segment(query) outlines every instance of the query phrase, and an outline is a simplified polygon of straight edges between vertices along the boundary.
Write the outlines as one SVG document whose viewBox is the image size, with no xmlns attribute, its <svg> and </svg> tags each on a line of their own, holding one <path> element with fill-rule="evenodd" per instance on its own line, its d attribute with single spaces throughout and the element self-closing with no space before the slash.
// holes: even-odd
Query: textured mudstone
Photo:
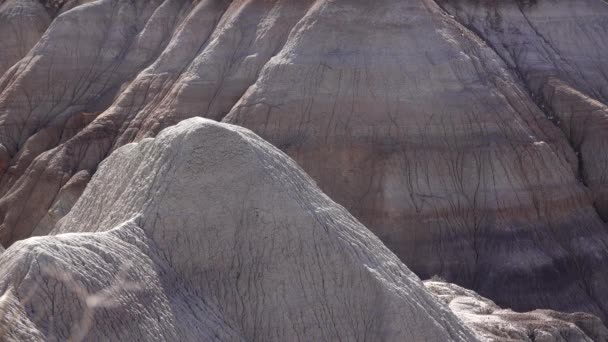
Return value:
<svg viewBox="0 0 608 342">
<path fill-rule="evenodd" d="M 86 171 L 83 170 L 74 175 L 61 189 L 57 195 L 52 206 L 47 213 L 38 224 L 32 234 L 35 235 L 45 235 L 53 229 L 58 220 L 68 214 L 71 209 L 83 192 L 90 179 L 90 174 Z"/>
<path fill-rule="evenodd" d="M 606 104 L 608 100 L 608 64 L 605 59 L 608 54 L 608 4 L 600 0 L 569 1 L 565 0 L 552 1 L 542 0 L 526 2 L 516 1 L 487 1 L 483 2 L 466 0 L 442 1 L 442 6 L 487 41 L 526 84 L 536 101 L 562 129 L 579 156 L 579 175 L 592 192 L 595 206 L 604 220 L 608 220 L 608 204 L 606 198 L 608 183 L 606 179 L 608 134 L 606 122 Z"/>
<path fill-rule="evenodd" d="M 0 132 L 0 140 L 13 158 L 9 169 L 0 182 L 0 208 L 3 214 L 0 239 L 5 245 L 29 236 L 54 203 L 55 196 L 76 172 L 84 170 L 92 173 L 100 162 L 114 149 L 136 139 L 155 134 L 161 129 L 190 116 L 222 117 L 256 78 L 259 70 L 269 58 L 281 48 L 291 28 L 305 13 L 312 2 L 268 1 L 135 1 L 131 2 L 106 0 L 75 7 L 56 18 L 40 43 L 4 77 L 7 82 L 0 85 Z M 70 124 L 82 122 L 81 128 Z"/>
<path fill-rule="evenodd" d="M 44 336 L 39 332 L 35 326 L 26 316 L 26 314 L 21 304 L 14 294 L 12 288 L 8 288 L 0 298 L 0 327 L 0 335 L 3 341 L 11 342 L 30 341 L 44 341 Z"/>
<path fill-rule="evenodd" d="M 438 0 L 442 7 L 455 16 L 463 24 L 471 28 L 490 44 L 510 67 L 514 68 L 535 94 L 540 95 L 543 86 L 551 78 L 559 78 L 574 88 L 599 100 L 608 100 L 608 88 L 606 87 L 608 68 L 605 57 L 608 52 L 608 44 L 605 38 L 608 33 L 608 5 L 603 0 L 582 0 L 578 1 L 556 0 L 510 1 L 491 0 L 487 1 L 465 0 Z"/>
<path fill-rule="evenodd" d="M 566 314 L 548 310 L 537 310 L 525 313 L 518 313 L 508 309 L 502 309 L 491 301 L 478 295 L 474 292 L 452 284 L 434 280 L 425 281 L 425 286 L 442 301 L 449 305 L 450 309 L 469 327 L 473 329 L 481 341 L 540 341 L 547 342 L 586 341 L 591 342 L 608 341 L 608 330 L 598 317 L 582 313 Z"/>
<path fill-rule="evenodd" d="M 43 5 L 36 0 L 8 0 L 0 2 L 0 35 L 1 39 L 0 58 L 0 78 L 11 67 L 28 53 L 33 46 L 37 43 L 51 21 Z"/>
<path fill-rule="evenodd" d="M 471 288 L 503 305 L 519 310 L 539 308 L 591 312 L 605 318 L 608 301 L 608 233 L 595 208 L 602 214 L 603 158 L 588 151 L 604 150 L 601 129 L 581 149 L 548 118 L 540 94 L 553 94 L 544 81 L 554 77 L 590 99 L 601 102 L 602 77 L 590 77 L 602 71 L 603 41 L 589 30 L 605 31 L 604 2 L 582 1 L 588 8 L 562 1 L 502 1 L 470 1 L 467 6 L 481 12 L 486 24 L 486 12 L 511 8 L 508 13 L 527 13 L 522 17 L 500 15 L 502 25 L 517 26 L 524 22 L 556 23 L 570 11 L 581 19 L 581 29 L 573 22 L 560 28 L 561 50 L 567 50 L 584 77 L 565 79 L 560 71 L 543 73 L 545 62 L 535 64 L 534 52 L 508 57 L 495 41 L 518 48 L 544 43 L 530 27 L 508 40 L 491 40 L 460 14 L 429 0 L 192 1 L 186 0 L 102 0 L 65 2 L 38 43 L 1 78 L 0 89 L 0 165 L 4 172 L 0 182 L 0 242 L 6 246 L 34 234 L 43 234 L 70 209 L 87 179 L 79 176 L 95 173 L 100 163 L 118 147 L 156 135 L 162 129 L 195 115 L 247 126 L 293 157 L 329 196 L 347 208 L 381 238 L 413 271 L 425 278 L 436 274 Z M 550 100 L 557 117 L 569 117 L 559 94 Z M 580 41 L 587 49 L 566 46 L 581 36 L 580 29 L 592 38 Z M 518 59 L 539 67 L 527 74 Z M 588 58 L 576 58 L 576 51 L 591 51 Z M 593 168 L 586 158 L 600 161 Z"/>
<path fill-rule="evenodd" d="M 608 222 L 608 108 L 605 104 L 582 93 L 567 85 L 559 79 L 550 79 L 543 88 L 543 95 L 558 123 L 579 155 L 579 176 L 590 189 L 596 210 L 604 220 Z"/>
<path fill-rule="evenodd" d="M 69 215 L 61 220 L 50 236 L 30 238 L 16 243 L 0 256 L 0 308 L 8 308 L 10 315 L 0 315 L 0 326 L 25 326 L 21 334 L 61 340 L 147 340 L 291 341 L 296 340 L 319 341 L 475 341 L 474 337 L 450 311 L 425 290 L 423 283 L 369 231 L 342 207 L 330 200 L 300 168 L 284 154 L 246 129 L 195 117 L 165 130 L 155 138 L 123 146 L 106 159 Z"/>
<path fill-rule="evenodd" d="M 446 14 L 431 2 L 386 0 L 370 2 L 326 2 L 310 11 L 291 34 L 285 48 L 266 65 L 257 80 L 223 120 L 248 127 L 292 156 L 319 184 L 328 195 L 346 207 L 381 238 L 413 270 L 424 278 L 437 274 L 516 309 L 549 308 L 604 314 L 608 299 L 607 277 L 608 239 L 605 225 L 596 213 L 586 188 L 577 179 L 577 158 L 565 138 L 526 92 L 527 88 L 502 59 L 481 40 Z"/>
</svg>

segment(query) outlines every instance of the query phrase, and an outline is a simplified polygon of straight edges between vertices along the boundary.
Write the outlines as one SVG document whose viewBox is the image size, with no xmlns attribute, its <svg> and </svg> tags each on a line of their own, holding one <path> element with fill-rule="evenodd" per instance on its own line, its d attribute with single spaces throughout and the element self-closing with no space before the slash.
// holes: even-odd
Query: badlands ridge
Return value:
<svg viewBox="0 0 608 342">
<path fill-rule="evenodd" d="M 0 243 L 6 250 L 0 253 L 0 340 L 224 340 L 559 341 L 607 341 L 608 304 L 608 4 L 602 0 L 299 0 L 0 0 Z M 420 282 L 435 276 L 445 280 Z"/>
</svg>

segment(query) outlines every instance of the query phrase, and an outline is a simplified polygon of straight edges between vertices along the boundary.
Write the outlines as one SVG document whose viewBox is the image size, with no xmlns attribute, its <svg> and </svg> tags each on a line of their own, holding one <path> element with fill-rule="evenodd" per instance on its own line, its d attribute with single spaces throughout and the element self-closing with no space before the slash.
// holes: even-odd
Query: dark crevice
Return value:
<svg viewBox="0 0 608 342">
<path fill-rule="evenodd" d="M 51 18 L 55 18 L 59 13 L 64 4 L 68 1 L 66 0 L 38 0 L 45 8 L 47 12 Z"/>
</svg>

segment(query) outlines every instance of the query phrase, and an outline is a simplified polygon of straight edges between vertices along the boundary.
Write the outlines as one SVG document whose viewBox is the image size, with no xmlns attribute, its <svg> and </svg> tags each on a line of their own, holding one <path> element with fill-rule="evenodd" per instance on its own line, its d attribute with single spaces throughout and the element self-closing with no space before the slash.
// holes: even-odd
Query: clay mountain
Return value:
<svg viewBox="0 0 608 342">
<path fill-rule="evenodd" d="M 608 341 L 608 2 L 599 0 L 0 0 L 0 341 Z"/>
</svg>

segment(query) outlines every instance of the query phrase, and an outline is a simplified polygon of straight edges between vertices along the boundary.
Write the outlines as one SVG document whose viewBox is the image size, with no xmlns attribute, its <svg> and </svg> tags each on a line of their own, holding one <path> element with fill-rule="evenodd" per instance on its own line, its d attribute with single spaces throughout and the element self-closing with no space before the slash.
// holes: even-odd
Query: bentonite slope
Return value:
<svg viewBox="0 0 608 342">
<path fill-rule="evenodd" d="M 584 0 L 578 1 L 505 1 L 439 0 L 443 7 L 457 17 L 459 21 L 474 30 L 494 48 L 501 57 L 526 83 L 537 102 L 546 109 L 562 129 L 580 157 L 579 172 L 581 177 L 591 190 L 597 210 L 604 219 L 608 219 L 608 153 L 606 149 L 608 142 L 608 118 L 605 104 L 608 100 L 608 64 L 605 59 L 608 54 L 608 7 L 605 1 Z"/>
<path fill-rule="evenodd" d="M 124 146 L 106 159 L 69 215 L 64 218 L 50 236 L 30 238 L 13 244 L 0 258 L 0 327 L 2 336 L 49 340 L 59 340 L 198 341 L 203 340 L 242 341 L 475 341 L 474 337 L 450 311 L 425 290 L 423 283 L 369 231 L 342 207 L 331 201 L 299 167 L 283 153 L 247 129 L 194 117 L 165 130 L 155 138 Z"/>
<path fill-rule="evenodd" d="M 46 30 L 51 20 L 44 6 L 38 0 L 5 0 L 0 2 L 0 34 L 2 46 L 0 50 L 0 75 L 2 75 L 12 66 L 27 54 L 30 50 L 39 40 L 42 35 Z"/>
<path fill-rule="evenodd" d="M 554 72 L 550 81 L 535 83 L 493 43 L 459 15 L 446 15 L 447 6 L 428 0 L 271 0 L 163 0 L 68 1 L 61 10 L 46 10 L 52 22 L 34 47 L 0 78 L 0 241 L 6 246 L 32 235 L 46 235 L 74 204 L 99 165 L 114 149 L 157 134 L 160 130 L 195 115 L 247 126 L 295 159 L 331 198 L 343 205 L 383 240 L 414 272 L 425 278 L 437 274 L 474 290 L 504 306 L 519 310 L 541 308 L 595 313 L 605 319 L 608 306 L 608 231 L 600 218 L 605 150 L 603 77 L 585 80 L 606 66 L 598 59 L 605 47 L 599 38 L 577 41 L 578 35 L 561 35 L 564 44 L 587 44 L 591 62 L 575 64 L 585 76 L 576 81 Z M 542 11 L 546 22 L 555 21 L 575 6 L 565 1 L 538 0 L 527 11 Z M 600 15 L 608 5 L 600 0 L 588 0 L 589 8 Z M 496 7 L 494 1 L 470 2 L 481 11 Z M 585 25 L 606 31 L 607 22 L 599 19 Z M 529 30 L 519 34 L 533 39 L 537 33 Z M 540 90 L 553 109 L 538 99 Z M 562 118 L 553 123 L 549 114 Z"/>
<path fill-rule="evenodd" d="M 422 278 L 438 274 L 516 309 L 543 307 L 593 312 L 604 316 L 607 303 L 607 228 L 595 212 L 585 187 L 576 179 L 577 161 L 565 138 L 526 93 L 526 89 L 499 56 L 468 30 L 449 18 L 431 1 L 375 1 L 353 7 L 350 2 L 336 2 L 316 9 L 294 29 L 284 49 L 264 67 L 259 78 L 223 120 L 248 127 L 293 156 L 330 196 L 348 208 L 368 226 Z"/>
<path fill-rule="evenodd" d="M 608 330 L 599 318 L 583 313 L 566 314 L 549 310 L 536 310 L 532 312 L 520 313 L 501 308 L 491 301 L 482 297 L 470 290 L 465 289 L 454 284 L 433 280 L 425 281 L 425 286 L 444 303 L 448 304 L 450 308 L 466 325 L 472 329 L 480 340 L 490 342 L 521 341 L 531 342 L 535 341 L 552 342 L 587 342 L 608 341 Z"/>
</svg>

